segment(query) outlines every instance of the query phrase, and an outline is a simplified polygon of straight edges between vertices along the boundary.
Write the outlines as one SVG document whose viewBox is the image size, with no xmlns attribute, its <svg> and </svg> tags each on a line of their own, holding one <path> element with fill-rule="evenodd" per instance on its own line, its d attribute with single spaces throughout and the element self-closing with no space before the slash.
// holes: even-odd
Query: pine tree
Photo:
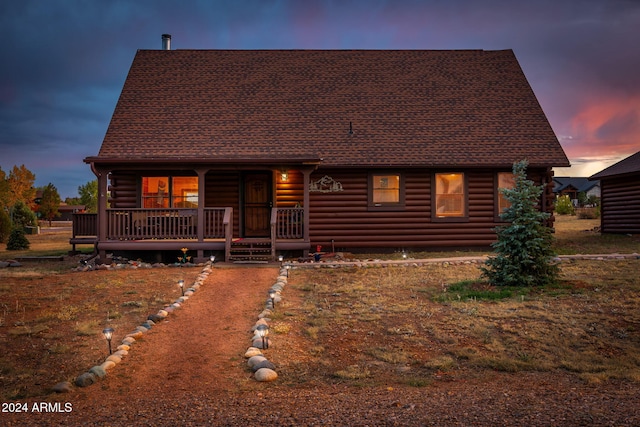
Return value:
<svg viewBox="0 0 640 427">
<path fill-rule="evenodd" d="M 30 243 L 28 239 L 26 238 L 24 230 L 21 228 L 14 228 L 11 232 L 7 242 L 6 249 L 9 250 L 22 250 L 29 249 Z"/>
<path fill-rule="evenodd" d="M 482 267 L 483 274 L 493 285 L 502 286 L 540 286 L 554 283 L 557 278 L 559 269 L 553 260 L 556 256 L 552 249 L 553 238 L 551 229 L 543 224 L 550 214 L 539 211 L 538 206 L 543 186 L 537 186 L 530 180 L 526 179 L 527 160 L 513 164 L 513 170 L 515 181 L 515 187 L 511 189 L 500 189 L 510 204 L 500 216 L 502 220 L 509 223 L 509 225 L 498 227 L 496 231 L 498 240 L 492 245 L 495 254 L 485 262 L 486 267 Z"/>
</svg>

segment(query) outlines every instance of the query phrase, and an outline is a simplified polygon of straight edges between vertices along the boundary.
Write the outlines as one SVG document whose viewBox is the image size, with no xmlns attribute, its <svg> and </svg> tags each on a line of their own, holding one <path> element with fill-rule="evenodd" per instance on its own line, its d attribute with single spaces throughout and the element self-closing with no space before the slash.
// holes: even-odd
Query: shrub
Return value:
<svg viewBox="0 0 640 427">
<path fill-rule="evenodd" d="M 26 237 L 23 228 L 14 228 L 11 233 L 7 242 L 7 250 L 24 250 L 29 248 L 30 243 Z"/>
<path fill-rule="evenodd" d="M 556 198 L 555 209 L 556 213 L 560 215 L 575 215 L 575 208 L 571 200 L 568 195 L 564 195 Z"/>
<path fill-rule="evenodd" d="M 599 206 L 594 208 L 581 208 L 576 210 L 576 214 L 578 219 L 598 219 L 600 216 L 600 210 Z"/>
</svg>

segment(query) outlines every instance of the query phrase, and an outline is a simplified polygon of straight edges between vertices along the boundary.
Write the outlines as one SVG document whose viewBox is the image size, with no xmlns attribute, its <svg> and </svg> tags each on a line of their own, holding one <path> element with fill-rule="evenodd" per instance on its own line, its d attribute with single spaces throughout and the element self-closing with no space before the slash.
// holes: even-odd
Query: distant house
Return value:
<svg viewBox="0 0 640 427">
<path fill-rule="evenodd" d="M 58 209 L 60 216 L 56 217 L 55 220 L 60 221 L 73 221 L 73 214 L 84 212 L 86 207 L 83 205 L 68 205 L 64 202 L 60 202 Z M 35 207 L 34 211 L 40 219 L 40 214 L 38 210 L 42 200 L 43 194 L 43 190 L 37 190 L 33 203 Z"/>
<path fill-rule="evenodd" d="M 553 192 L 558 196 L 562 196 L 567 195 L 577 207 L 580 193 L 584 193 L 586 198 L 593 197 L 600 198 L 601 194 L 600 189 L 600 181 L 593 181 L 585 177 L 553 177 L 554 185 Z"/>
<path fill-rule="evenodd" d="M 178 251 L 185 246 L 199 259 L 221 251 L 227 260 L 274 259 L 277 253 L 298 254 L 320 251 L 388 250 L 487 247 L 496 239 L 494 230 L 505 202 L 498 189 L 509 185 L 513 163 L 527 158 L 530 179 L 547 185 L 540 204 L 545 211 L 553 212 L 552 167 L 570 165 L 512 51 L 390 51 L 362 50 L 328 51 L 302 50 L 138 50 L 98 155 L 85 159 L 98 178 L 99 200 L 95 231 L 100 258 L 114 251 Z"/>
<path fill-rule="evenodd" d="M 601 180 L 601 231 L 605 233 L 640 233 L 640 151 L 599 172 L 590 177 L 591 180 Z"/>
<path fill-rule="evenodd" d="M 56 219 L 59 221 L 73 221 L 73 214 L 85 212 L 85 205 L 69 205 L 63 202 L 62 201 L 58 209 L 60 216 Z"/>
</svg>

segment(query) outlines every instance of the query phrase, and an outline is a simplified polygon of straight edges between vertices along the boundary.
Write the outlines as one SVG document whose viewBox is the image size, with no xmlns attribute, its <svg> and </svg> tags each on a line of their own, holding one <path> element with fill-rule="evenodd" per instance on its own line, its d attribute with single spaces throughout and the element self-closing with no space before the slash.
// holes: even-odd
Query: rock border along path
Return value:
<svg viewBox="0 0 640 427">
<path fill-rule="evenodd" d="M 71 392 L 73 386 L 82 387 L 87 387 L 95 383 L 102 378 L 125 358 L 137 340 L 141 339 L 154 325 L 164 320 L 174 311 L 180 308 L 202 285 L 213 270 L 212 263 L 207 263 L 192 285 L 184 291 L 184 295 L 178 298 L 171 304 L 166 306 L 155 314 L 149 315 L 146 320 L 125 336 L 114 352 L 107 357 L 102 364 L 94 366 L 76 378 L 73 385 L 67 381 L 58 383 L 52 387 L 53 391 L 59 393 Z M 267 298 L 264 310 L 257 316 L 258 320 L 252 328 L 253 337 L 251 338 L 252 344 L 244 354 L 256 380 L 262 382 L 269 382 L 278 379 L 275 365 L 266 358 L 262 350 L 268 348 L 271 343 L 271 338 L 266 335 L 263 346 L 263 338 L 258 335 L 258 326 L 263 325 L 268 331 L 270 316 L 275 309 L 275 305 L 282 300 L 282 292 L 287 283 L 288 275 L 288 267 L 281 266 L 278 277 L 267 293 L 274 293 L 274 299 Z M 129 268 L 126 264 L 122 268 Z M 83 267 L 83 271 L 89 271 Z"/>
<path fill-rule="evenodd" d="M 247 364 L 254 374 L 254 378 L 258 381 L 263 382 L 268 382 L 276 380 L 278 376 L 275 365 L 269 361 L 262 350 L 267 349 L 272 345 L 271 337 L 268 335 L 270 318 L 269 317 L 273 312 L 277 304 L 281 302 L 282 298 L 281 294 L 288 281 L 288 276 L 289 266 L 281 265 L 280 271 L 275 283 L 268 289 L 268 295 L 273 294 L 273 300 L 270 296 L 266 301 L 264 310 L 258 315 L 258 319 L 255 323 L 251 330 L 254 334 L 251 339 L 252 343 L 243 356 L 247 359 Z M 260 329 L 267 331 L 262 337 L 259 333 Z"/>
<path fill-rule="evenodd" d="M 98 379 L 105 377 L 109 371 L 122 361 L 129 353 L 129 351 L 135 342 L 139 339 L 157 323 L 162 321 L 171 313 L 175 310 L 180 308 L 201 286 L 212 271 L 212 263 L 207 263 L 192 285 L 186 289 L 183 296 L 181 296 L 171 304 L 161 309 L 155 314 L 149 315 L 146 320 L 125 336 L 117 347 L 115 352 L 108 356 L 102 364 L 94 366 L 87 371 L 81 374 L 75 379 L 74 384 L 79 387 L 86 387 L 96 383 Z M 69 382 L 60 382 L 53 386 L 52 391 L 59 393 L 70 392 L 73 385 Z"/>
<path fill-rule="evenodd" d="M 292 262 L 285 264 L 293 268 L 329 268 L 352 267 L 372 268 L 381 267 L 405 267 L 409 266 L 416 267 L 430 264 L 439 263 L 446 265 L 453 264 L 472 264 L 483 263 L 491 256 L 486 255 L 482 256 L 477 256 L 438 258 L 414 259 L 410 258 L 401 260 L 382 260 L 378 259 L 358 260 L 322 260 L 318 262 Z M 588 254 L 566 255 L 560 255 L 555 258 L 556 261 L 561 262 L 565 260 L 609 260 L 640 259 L 639 253 L 625 254 L 619 254 Z"/>
</svg>

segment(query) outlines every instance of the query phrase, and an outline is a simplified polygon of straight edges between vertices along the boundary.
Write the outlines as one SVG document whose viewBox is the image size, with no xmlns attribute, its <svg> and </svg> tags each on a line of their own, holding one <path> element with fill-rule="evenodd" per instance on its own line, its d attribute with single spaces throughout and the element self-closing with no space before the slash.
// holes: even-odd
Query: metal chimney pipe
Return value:
<svg viewBox="0 0 640 427">
<path fill-rule="evenodd" d="M 162 50 L 171 50 L 171 35 L 169 34 L 163 34 L 162 37 Z"/>
</svg>

